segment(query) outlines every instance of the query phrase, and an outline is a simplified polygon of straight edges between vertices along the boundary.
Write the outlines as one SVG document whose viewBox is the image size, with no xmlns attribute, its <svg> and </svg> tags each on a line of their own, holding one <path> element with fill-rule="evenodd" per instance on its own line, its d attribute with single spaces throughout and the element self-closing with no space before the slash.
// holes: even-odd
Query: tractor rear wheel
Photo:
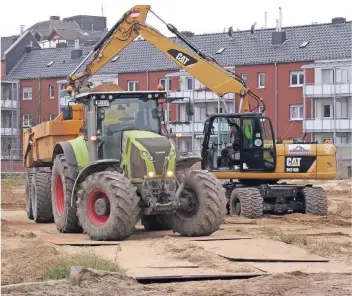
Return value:
<svg viewBox="0 0 352 296">
<path fill-rule="evenodd" d="M 52 170 L 51 183 L 52 201 L 52 205 L 55 223 L 57 228 L 60 232 L 67 233 L 79 233 L 83 231 L 78 221 L 76 203 L 71 206 L 71 195 L 73 188 L 75 178 L 74 173 L 74 169 L 67 161 L 63 153 L 56 156 Z"/>
<path fill-rule="evenodd" d="M 142 217 L 141 222 L 144 227 L 145 231 L 157 231 L 168 230 L 172 229 L 171 225 L 170 224 L 170 216 L 168 215 L 146 215 Z"/>
<path fill-rule="evenodd" d="M 26 214 L 28 219 L 33 220 L 32 202 L 31 193 L 32 175 L 32 173 L 27 173 L 26 176 L 25 194 L 25 198 Z"/>
<path fill-rule="evenodd" d="M 136 189 L 129 179 L 117 172 L 103 171 L 90 175 L 81 184 L 78 194 L 78 213 L 79 221 L 85 233 L 93 240 L 123 240 L 129 237 L 134 231 L 136 225 L 140 218 L 139 198 L 136 192 Z"/>
<path fill-rule="evenodd" d="M 326 193 L 322 187 L 307 187 L 303 189 L 303 195 L 305 202 L 305 212 L 306 214 L 310 214 L 324 216 L 328 214 L 328 208 L 327 197 Z"/>
<path fill-rule="evenodd" d="M 236 188 L 232 191 L 230 201 L 230 205 L 231 215 L 242 216 L 251 219 L 259 219 L 263 217 L 264 206 L 263 203 L 263 199 L 258 188 L 249 187 L 247 188 Z"/>
<path fill-rule="evenodd" d="M 33 220 L 37 223 L 50 223 L 54 222 L 51 200 L 50 177 L 51 179 L 50 173 L 38 172 L 32 175 L 31 192 L 32 210 L 33 216 Z"/>
<path fill-rule="evenodd" d="M 219 229 L 226 215 L 226 206 L 227 200 L 222 185 L 214 175 L 204 170 L 195 170 L 189 169 L 184 171 L 185 187 L 181 194 L 180 199 L 181 206 L 177 210 L 175 214 L 170 215 L 171 224 L 173 231 L 185 236 L 190 236 L 194 237 L 199 236 L 208 236 L 210 235 Z"/>
</svg>

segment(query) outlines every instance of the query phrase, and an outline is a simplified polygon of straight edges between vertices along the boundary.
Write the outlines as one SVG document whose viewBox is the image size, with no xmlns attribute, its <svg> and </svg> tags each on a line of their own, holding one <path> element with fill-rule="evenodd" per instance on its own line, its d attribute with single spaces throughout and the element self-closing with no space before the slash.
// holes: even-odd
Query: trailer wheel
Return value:
<svg viewBox="0 0 352 296">
<path fill-rule="evenodd" d="M 81 184 L 77 199 L 79 221 L 85 233 L 87 233 L 90 239 L 99 241 L 104 240 L 115 240 L 119 241 L 128 238 L 134 231 L 136 225 L 140 218 L 140 209 L 138 204 L 140 200 L 136 192 L 136 189 L 129 179 L 117 172 L 104 171 L 95 173 L 89 176 Z"/>
<path fill-rule="evenodd" d="M 236 188 L 232 191 L 230 201 L 230 205 L 231 215 L 242 216 L 251 219 L 259 219 L 263 217 L 264 206 L 263 205 L 263 199 L 258 188 L 248 187 L 246 188 Z"/>
<path fill-rule="evenodd" d="M 214 175 L 204 170 L 185 170 L 185 187 L 181 194 L 180 199 L 181 206 L 177 210 L 175 214 L 170 215 L 170 218 L 173 231 L 178 233 L 183 236 L 189 236 L 193 237 L 202 236 L 208 236 L 217 231 L 224 220 L 226 215 L 226 206 L 227 200 L 222 185 Z"/>
<path fill-rule="evenodd" d="M 145 231 L 157 231 L 168 230 L 172 229 L 171 225 L 170 224 L 170 219 L 169 215 L 146 215 L 142 217 L 141 222 L 144 227 Z"/>
<path fill-rule="evenodd" d="M 63 154 L 60 154 L 55 157 L 53 166 L 52 171 L 51 182 L 52 204 L 54 218 L 57 228 L 60 232 L 67 233 L 78 233 L 82 232 L 82 228 L 79 224 L 76 205 L 71 206 L 71 195 L 73 188 L 75 177 L 73 174 L 74 170 L 68 162 Z"/>
<path fill-rule="evenodd" d="M 328 214 L 328 208 L 327 197 L 326 193 L 322 187 L 305 187 L 303 190 L 303 195 L 305 202 L 305 212 L 306 214 L 310 214 L 324 216 Z"/>
<path fill-rule="evenodd" d="M 31 192 L 31 200 L 32 206 L 33 220 L 37 223 L 50 223 L 54 222 L 53 211 L 52 213 L 51 194 L 50 173 L 38 172 L 32 175 Z"/>
<path fill-rule="evenodd" d="M 27 173 L 26 176 L 25 194 L 25 198 L 26 214 L 28 219 L 33 220 L 32 202 L 31 193 L 32 174 L 31 173 Z"/>
</svg>

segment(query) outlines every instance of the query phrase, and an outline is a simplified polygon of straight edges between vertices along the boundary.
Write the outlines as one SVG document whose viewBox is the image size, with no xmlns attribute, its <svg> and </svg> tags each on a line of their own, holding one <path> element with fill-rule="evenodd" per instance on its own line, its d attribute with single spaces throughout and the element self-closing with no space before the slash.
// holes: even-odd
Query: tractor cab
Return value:
<svg viewBox="0 0 352 296">
<path fill-rule="evenodd" d="M 224 114 L 213 114 L 208 117 L 205 123 L 203 132 L 204 136 L 202 147 L 202 168 L 211 171 L 235 171 L 239 172 L 246 171 L 252 171 L 256 172 L 260 171 L 271 172 L 275 171 L 276 163 L 275 138 L 274 140 L 272 125 L 270 119 L 259 114 L 254 113 Z"/>
</svg>

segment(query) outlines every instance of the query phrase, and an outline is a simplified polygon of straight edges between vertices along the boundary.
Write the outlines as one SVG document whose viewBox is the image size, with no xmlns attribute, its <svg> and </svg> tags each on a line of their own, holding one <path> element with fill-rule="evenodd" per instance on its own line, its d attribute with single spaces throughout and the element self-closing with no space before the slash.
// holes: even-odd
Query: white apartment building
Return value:
<svg viewBox="0 0 352 296">
<path fill-rule="evenodd" d="M 312 140 L 322 143 L 327 139 L 338 146 L 338 151 L 337 155 L 340 169 L 342 170 L 346 169 L 351 171 L 352 163 L 352 59 L 343 59 L 341 60 L 322 60 L 302 67 L 306 72 L 306 69 L 314 69 L 314 83 L 305 83 L 303 88 L 304 108 L 306 108 L 310 99 L 311 102 L 311 112 L 310 117 L 303 119 L 303 130 L 312 134 Z"/>
</svg>

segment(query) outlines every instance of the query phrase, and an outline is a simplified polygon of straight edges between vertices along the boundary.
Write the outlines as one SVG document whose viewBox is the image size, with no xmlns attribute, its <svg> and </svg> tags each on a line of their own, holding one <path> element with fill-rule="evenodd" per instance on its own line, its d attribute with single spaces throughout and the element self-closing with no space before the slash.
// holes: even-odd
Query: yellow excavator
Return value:
<svg viewBox="0 0 352 296">
<path fill-rule="evenodd" d="M 265 111 L 265 104 L 262 98 L 253 93 L 241 78 L 233 72 L 223 67 L 212 57 L 205 54 L 172 25 L 167 23 L 151 10 L 151 5 L 137 5 L 125 13 L 100 42 L 96 44 L 88 55 L 69 76 L 71 91 L 79 93 L 79 89 L 86 84 L 88 79 L 97 72 L 128 45 L 140 36 L 202 83 L 221 98 L 226 94 L 233 93 L 239 96 L 240 100 L 238 113 L 229 113 L 225 102 L 223 101 L 227 113 L 213 114 L 208 117 L 204 126 L 204 140 L 202 146 L 202 168 L 210 171 L 219 179 L 226 180 L 223 184 L 228 200 L 228 214 L 241 215 L 250 218 L 261 218 L 265 212 L 276 213 L 280 214 L 294 212 L 309 213 L 319 215 L 327 215 L 327 198 L 324 189 L 307 184 L 302 185 L 279 183 L 280 180 L 313 179 L 333 179 L 337 177 L 336 156 L 336 148 L 334 144 L 320 144 L 303 140 L 287 141 L 276 141 L 270 119 L 253 110 Z M 166 37 L 146 23 L 146 19 L 149 12 L 155 15 L 173 33 L 186 44 L 188 48 L 183 47 Z M 231 141 L 233 133 L 227 131 L 234 129 L 237 131 L 237 140 Z M 256 102 L 255 107 L 251 109 L 250 99 Z M 77 74 L 78 70 L 87 62 L 83 71 Z M 221 144 L 226 147 L 220 150 Z"/>
</svg>

